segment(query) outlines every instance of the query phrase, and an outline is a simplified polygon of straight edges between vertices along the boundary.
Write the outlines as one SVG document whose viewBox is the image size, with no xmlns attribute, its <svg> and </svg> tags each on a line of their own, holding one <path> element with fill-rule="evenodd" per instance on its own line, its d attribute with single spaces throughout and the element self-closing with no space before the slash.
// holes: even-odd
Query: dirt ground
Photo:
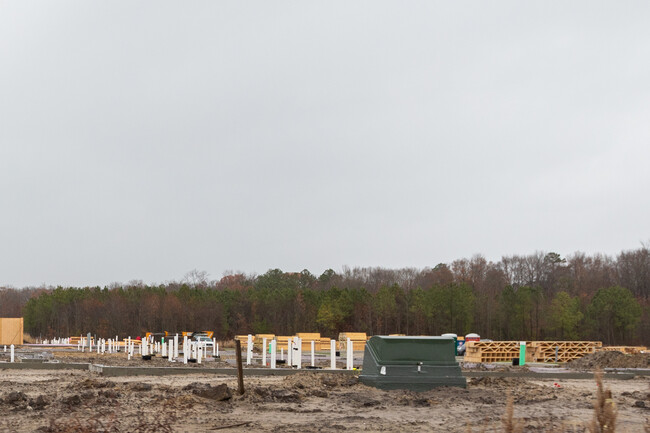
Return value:
<svg viewBox="0 0 650 433">
<path fill-rule="evenodd" d="M 376 432 L 383 431 L 468 431 L 468 422 L 471 431 L 500 431 L 508 392 L 513 396 L 515 417 L 523 419 L 526 431 L 548 431 L 562 427 L 580 432 L 593 415 L 592 404 L 595 397 L 595 382 L 590 380 L 570 380 L 557 382 L 506 378 L 469 379 L 467 389 L 443 388 L 421 393 L 402 391 L 382 391 L 359 384 L 356 377 L 318 373 L 302 373 L 286 377 L 263 377 L 245 380 L 246 392 L 242 397 L 237 394 L 236 378 L 201 374 L 182 376 L 106 378 L 85 371 L 0 370 L 0 432 L 132 431 L 147 432 L 200 432 L 217 430 L 240 431 L 326 432 L 343 430 Z M 634 380 L 605 382 L 612 391 L 619 413 L 617 431 L 642 432 L 650 415 L 649 379 L 639 378 Z"/>
</svg>

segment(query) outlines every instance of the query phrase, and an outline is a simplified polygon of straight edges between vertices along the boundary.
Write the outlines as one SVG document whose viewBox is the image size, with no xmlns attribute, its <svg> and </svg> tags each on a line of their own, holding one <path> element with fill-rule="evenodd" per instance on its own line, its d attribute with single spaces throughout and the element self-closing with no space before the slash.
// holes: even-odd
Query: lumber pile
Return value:
<svg viewBox="0 0 650 433">
<path fill-rule="evenodd" d="M 285 351 L 288 345 L 288 341 L 294 337 L 292 336 L 276 336 L 276 342 L 278 350 L 281 350 L 279 349 L 284 347 Z"/>
<path fill-rule="evenodd" d="M 597 349 L 597 351 L 617 351 L 621 352 L 625 354 L 636 354 L 644 352 L 648 350 L 646 346 L 605 346 Z"/>
<path fill-rule="evenodd" d="M 602 346 L 602 342 L 592 341 L 535 341 L 528 344 L 527 351 L 531 352 L 533 359 L 537 362 L 568 362 L 582 357 L 588 354 L 593 353 Z M 557 352 L 557 361 L 556 358 L 556 350 Z"/>
<path fill-rule="evenodd" d="M 311 350 L 311 342 L 314 341 L 315 349 L 316 351 L 320 350 L 320 333 L 297 333 L 296 336 L 301 339 L 301 344 L 303 352 Z"/>
<path fill-rule="evenodd" d="M 500 362 L 511 362 L 515 358 L 519 358 L 520 350 L 520 341 L 467 341 L 464 359 L 465 362 L 483 363 Z"/>
<path fill-rule="evenodd" d="M 348 337 L 352 342 L 353 347 L 353 351 L 364 351 L 367 338 L 366 333 L 348 332 L 340 332 L 339 335 L 339 350 L 346 350 Z"/>
<path fill-rule="evenodd" d="M 557 351 L 557 362 L 566 362 L 580 358 L 587 354 L 593 353 L 602 347 L 602 343 L 595 341 L 531 341 L 526 343 L 526 362 L 556 362 L 556 349 Z M 495 362 L 510 362 L 515 358 L 519 358 L 520 350 L 520 341 L 467 341 L 464 362 L 486 363 Z"/>
<path fill-rule="evenodd" d="M 234 339 L 237 340 L 239 340 L 242 344 L 242 345 L 247 343 L 248 339 L 248 335 L 235 335 Z M 255 343 L 255 337 L 253 334 L 252 339 L 254 345 Z"/>
<path fill-rule="evenodd" d="M 264 340 L 265 337 L 266 339 L 267 348 L 269 343 L 275 338 L 275 334 L 256 334 L 254 337 L 253 342 L 254 340 L 254 346 L 262 347 Z"/>
</svg>

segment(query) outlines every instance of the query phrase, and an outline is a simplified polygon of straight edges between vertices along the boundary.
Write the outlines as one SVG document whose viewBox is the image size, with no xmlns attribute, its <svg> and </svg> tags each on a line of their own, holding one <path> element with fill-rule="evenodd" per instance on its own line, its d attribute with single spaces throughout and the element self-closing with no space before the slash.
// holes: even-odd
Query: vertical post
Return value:
<svg viewBox="0 0 650 433">
<path fill-rule="evenodd" d="M 281 358 L 280 358 L 283 362 L 284 360 L 284 348 L 281 348 Z"/>
<path fill-rule="evenodd" d="M 236 355 L 238 374 L 238 381 L 239 395 L 243 395 L 245 391 L 244 390 L 243 371 L 241 351 L 241 342 L 238 340 L 236 340 Z"/>
<path fill-rule="evenodd" d="M 296 337 L 297 352 L 296 361 L 296 365 L 297 369 L 301 369 L 302 353 L 302 339 L 298 337 Z"/>
<path fill-rule="evenodd" d="M 174 341 L 173 339 L 169 339 L 168 346 L 169 344 L 168 351 L 168 359 L 171 363 L 174 359 L 173 355 L 174 353 Z"/>
<path fill-rule="evenodd" d="M 266 357 L 267 345 L 267 338 L 263 338 L 262 351 L 262 358 L 263 356 L 262 363 L 265 368 L 266 366 L 266 361 L 267 355 Z"/>
<path fill-rule="evenodd" d="M 333 339 L 331 339 L 330 342 L 331 362 L 330 368 L 333 370 L 337 369 L 336 368 L 336 341 Z"/>
<path fill-rule="evenodd" d="M 253 345 L 252 339 L 252 335 L 250 334 L 248 334 L 247 341 L 247 359 L 246 363 L 247 365 L 251 365 L 252 361 L 252 343 Z"/>
<path fill-rule="evenodd" d="M 214 357 L 218 356 L 217 351 L 218 353 L 218 346 L 216 340 L 216 338 L 214 338 L 213 341 L 213 357 Z"/>
<path fill-rule="evenodd" d="M 92 350 L 92 344 L 91 337 L 91 333 L 87 333 L 88 349 L 90 353 Z"/>
<path fill-rule="evenodd" d="M 352 342 L 350 338 L 348 338 L 347 341 L 347 361 L 346 365 L 348 371 L 353 369 L 353 346 Z"/>
<path fill-rule="evenodd" d="M 271 368 L 274 369 L 276 368 L 276 358 L 277 354 L 276 351 L 276 347 L 277 341 L 275 340 L 271 340 L 270 344 L 271 350 L 271 359 L 270 364 L 271 362 Z"/>
<path fill-rule="evenodd" d="M 10 346 L 10 362 L 13 363 L 15 362 L 14 346 L 12 343 Z"/>
<path fill-rule="evenodd" d="M 174 358 L 178 358 L 179 356 L 179 349 L 178 345 L 179 343 L 178 334 L 176 334 L 174 338 L 174 355 L 173 353 Z"/>
<path fill-rule="evenodd" d="M 525 341 L 521 341 L 520 344 L 520 349 L 519 364 L 520 366 L 525 365 L 526 344 L 526 342 Z"/>
<path fill-rule="evenodd" d="M 287 355 L 286 364 L 290 367 L 294 366 L 293 365 L 293 338 L 289 337 L 287 345 L 288 346 L 287 351 Z"/>
<path fill-rule="evenodd" d="M 315 365 L 315 342 L 313 339 L 311 342 L 311 366 L 314 367 Z"/>
<path fill-rule="evenodd" d="M 216 356 L 219 357 L 219 345 L 220 344 L 216 343 Z"/>
<path fill-rule="evenodd" d="M 201 364 L 202 354 L 203 352 L 201 347 L 198 347 L 197 354 L 197 363 L 200 364 Z M 199 344 L 197 341 L 197 345 Z"/>
</svg>

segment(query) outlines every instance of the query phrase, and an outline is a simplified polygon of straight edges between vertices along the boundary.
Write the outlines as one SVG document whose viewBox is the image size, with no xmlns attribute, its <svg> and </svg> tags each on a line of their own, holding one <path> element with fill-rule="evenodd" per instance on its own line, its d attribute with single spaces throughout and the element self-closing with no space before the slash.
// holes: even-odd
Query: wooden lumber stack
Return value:
<svg viewBox="0 0 650 433">
<path fill-rule="evenodd" d="M 267 339 L 266 343 L 268 349 L 268 344 L 275 338 L 275 334 L 256 334 L 254 337 L 254 346 L 256 346 L 261 347 L 263 343 L 265 338 Z"/>
<path fill-rule="evenodd" d="M 343 332 L 339 334 L 339 350 L 344 351 L 347 347 L 347 339 L 349 338 L 352 342 L 353 347 L 353 351 L 364 351 L 367 338 L 366 333 L 348 332 Z"/>
<path fill-rule="evenodd" d="M 275 336 L 277 347 L 278 353 L 282 347 L 285 351 L 286 352 L 289 339 L 293 338 L 293 336 Z"/>
<path fill-rule="evenodd" d="M 535 341 L 530 343 L 526 350 L 531 352 L 533 357 L 536 362 L 556 362 L 556 349 L 557 351 L 557 362 L 568 362 L 572 360 L 580 358 L 588 354 L 593 353 L 602 346 L 602 342 L 592 341 Z"/>
<path fill-rule="evenodd" d="M 321 337 L 320 342 L 320 344 L 321 350 L 325 350 L 329 351 L 331 347 L 331 338 L 327 337 Z"/>
<path fill-rule="evenodd" d="M 520 350 L 520 341 L 468 341 L 466 344 L 466 350 L 464 358 L 465 362 L 485 363 L 496 362 L 511 362 L 515 358 L 519 358 Z"/>
<path fill-rule="evenodd" d="M 305 352 L 311 350 L 311 341 L 315 341 L 315 350 L 317 351 L 321 350 L 321 346 L 320 342 L 321 338 L 320 333 L 297 333 L 296 336 L 301 339 L 302 351 Z"/>
<path fill-rule="evenodd" d="M 233 338 L 236 340 L 239 340 L 242 344 L 243 345 L 247 343 L 248 339 L 248 335 L 237 335 Z M 254 345 L 255 343 L 255 337 L 253 334 L 252 339 Z"/>
<path fill-rule="evenodd" d="M 636 354 L 644 352 L 648 350 L 646 346 L 605 346 L 597 349 L 597 351 L 617 351 L 621 352 L 625 354 Z"/>
</svg>

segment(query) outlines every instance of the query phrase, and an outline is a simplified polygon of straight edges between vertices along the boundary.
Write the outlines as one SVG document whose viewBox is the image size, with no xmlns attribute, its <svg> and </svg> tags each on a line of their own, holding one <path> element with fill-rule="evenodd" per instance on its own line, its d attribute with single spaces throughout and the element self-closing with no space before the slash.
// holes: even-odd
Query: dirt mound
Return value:
<svg viewBox="0 0 650 433">
<path fill-rule="evenodd" d="M 580 370 L 591 370 L 599 368 L 650 368 L 650 354 L 639 354 L 629 355 L 616 351 L 600 351 L 583 357 L 567 363 L 567 367 Z"/>
</svg>

